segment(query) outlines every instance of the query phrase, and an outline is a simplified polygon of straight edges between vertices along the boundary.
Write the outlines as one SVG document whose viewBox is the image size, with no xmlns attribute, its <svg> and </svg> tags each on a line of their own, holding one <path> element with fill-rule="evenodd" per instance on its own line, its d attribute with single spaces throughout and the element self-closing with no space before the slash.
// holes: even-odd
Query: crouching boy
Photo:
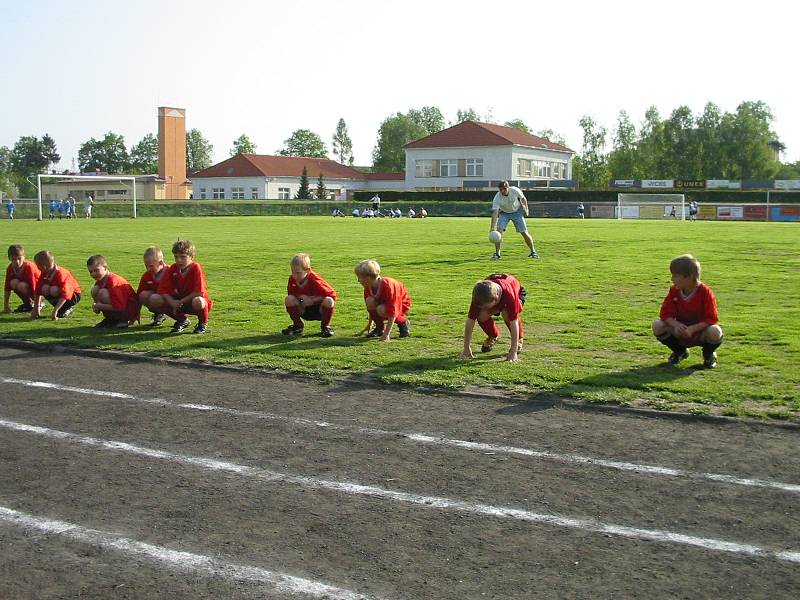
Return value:
<svg viewBox="0 0 800 600">
<path fill-rule="evenodd" d="M 291 325 L 282 330 L 282 334 L 288 336 L 302 335 L 304 328 L 304 320 L 317 320 L 321 322 L 321 336 L 327 338 L 332 336 L 334 332 L 330 325 L 335 306 L 336 292 L 323 278 L 311 269 L 310 257 L 306 254 L 296 254 L 290 261 L 291 274 L 288 280 L 285 307 L 292 321 Z"/>
<path fill-rule="evenodd" d="M 80 301 L 82 291 L 80 285 L 69 270 L 56 264 L 53 254 L 48 251 L 44 250 L 37 253 L 34 257 L 34 261 L 41 273 L 36 292 L 30 318 L 35 319 L 40 317 L 41 298 L 44 298 L 53 305 L 52 320 L 67 318 L 71 315 L 75 306 Z"/>
<path fill-rule="evenodd" d="M 136 292 L 140 306 L 147 307 L 154 316 L 150 325 L 154 327 L 160 326 L 166 318 L 166 315 L 156 309 L 150 300 L 157 291 L 160 282 L 167 271 L 167 267 L 164 261 L 163 253 L 160 248 L 154 246 L 146 249 L 143 256 L 143 261 L 146 269 L 141 277 Z"/>
<path fill-rule="evenodd" d="M 498 328 L 492 317 L 496 315 L 501 315 L 509 331 L 511 339 L 510 347 L 506 357 L 507 361 L 514 362 L 518 360 L 518 353 L 522 350 L 523 338 L 523 329 L 521 316 L 526 295 L 525 289 L 513 275 L 497 273 L 477 282 L 473 288 L 472 299 L 464 331 L 464 344 L 461 358 L 470 359 L 474 357 L 471 347 L 471 340 L 476 321 L 487 336 L 481 347 L 482 352 L 490 351 L 500 335 Z"/>
<path fill-rule="evenodd" d="M 723 332 L 718 323 L 718 315 L 716 299 L 710 287 L 700 281 L 701 269 L 700 262 L 690 254 L 685 254 L 672 260 L 670 264 L 671 279 L 673 284 L 662 304 L 660 312 L 660 318 L 653 323 L 652 328 L 654 334 L 660 342 L 672 350 L 672 354 L 667 359 L 669 363 L 675 365 L 688 357 L 688 348 L 694 346 L 702 346 L 703 366 L 710 369 L 717 367 L 716 349 L 722 344 Z"/>
<path fill-rule="evenodd" d="M 379 337 L 381 342 L 389 342 L 392 326 L 397 322 L 400 339 L 410 336 L 409 322 L 407 316 L 412 304 L 407 288 L 400 281 L 390 278 L 381 276 L 381 268 L 378 262 L 374 260 L 366 260 L 359 263 L 354 270 L 358 280 L 364 290 L 365 303 L 369 316 L 367 330 L 370 322 L 375 324 L 374 328 L 367 333 L 367 337 Z"/>
<path fill-rule="evenodd" d="M 34 296 L 41 274 L 39 269 L 34 262 L 26 260 L 24 249 L 21 245 L 11 245 L 8 249 L 9 264 L 6 271 L 4 286 L 4 304 L 3 313 L 11 313 L 10 298 L 12 291 L 21 299 L 22 304 L 12 312 L 17 313 L 32 312 Z"/>
<path fill-rule="evenodd" d="M 124 329 L 139 318 L 139 306 L 135 292 L 127 280 L 109 270 L 105 257 L 101 255 L 93 255 L 87 261 L 87 267 L 90 275 L 95 281 L 95 285 L 90 289 L 93 300 L 92 310 L 96 313 L 102 313 L 104 318 L 94 326 L 97 328 L 113 328 Z"/>
</svg>

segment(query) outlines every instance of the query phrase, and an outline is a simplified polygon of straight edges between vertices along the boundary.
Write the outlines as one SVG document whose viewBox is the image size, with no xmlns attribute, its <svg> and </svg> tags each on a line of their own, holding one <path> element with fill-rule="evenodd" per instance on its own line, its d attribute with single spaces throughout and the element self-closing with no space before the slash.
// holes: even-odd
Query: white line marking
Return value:
<svg viewBox="0 0 800 600">
<path fill-rule="evenodd" d="M 84 527 L 71 523 L 35 516 L 0 506 L 0 521 L 29 530 L 66 537 L 77 542 L 101 547 L 139 559 L 154 561 L 185 572 L 190 571 L 209 576 L 216 576 L 228 581 L 243 581 L 264 584 L 272 591 L 284 594 L 309 595 L 315 598 L 350 600 L 365 600 L 367 596 L 311 580 L 271 571 L 256 567 L 236 564 L 193 553 L 178 551 L 114 535 L 110 533 Z"/>
<path fill-rule="evenodd" d="M 330 490 L 346 494 L 392 500 L 427 507 L 501 518 L 509 518 L 625 537 L 694 546 L 716 551 L 748 555 L 800 563 L 800 551 L 776 550 L 752 545 L 687 535 L 664 530 L 651 530 L 608 524 L 592 519 L 585 519 L 538 513 L 514 508 L 461 501 L 444 497 L 426 496 L 372 486 L 282 473 L 214 459 L 176 454 L 160 450 L 146 448 L 111 440 L 104 440 L 22 423 L 0 419 L 0 427 L 16 431 L 31 433 L 72 443 L 102 448 L 199 467 L 206 469 L 231 473 L 268 482 L 283 482 L 314 489 Z"/>
<path fill-rule="evenodd" d="M 725 474 L 694 472 L 681 469 L 594 458 L 571 454 L 563 454 L 534 450 L 518 447 L 475 442 L 416 433 L 366 428 L 356 428 L 322 421 L 277 415 L 255 411 L 244 411 L 212 405 L 189 403 L 177 403 L 155 398 L 142 398 L 123 393 L 83 388 L 50 383 L 2 377 L 0 382 L 38 388 L 45 388 L 88 395 L 159 405 L 174 408 L 220 413 L 235 416 L 281 421 L 308 427 L 322 427 L 334 430 L 353 431 L 366 435 L 401 437 L 419 443 L 478 451 L 510 454 L 532 458 L 546 459 L 561 462 L 596 466 L 624 471 L 671 477 L 681 477 L 743 486 L 767 488 L 793 493 L 800 493 L 800 485 L 770 480 L 743 478 Z"/>
</svg>

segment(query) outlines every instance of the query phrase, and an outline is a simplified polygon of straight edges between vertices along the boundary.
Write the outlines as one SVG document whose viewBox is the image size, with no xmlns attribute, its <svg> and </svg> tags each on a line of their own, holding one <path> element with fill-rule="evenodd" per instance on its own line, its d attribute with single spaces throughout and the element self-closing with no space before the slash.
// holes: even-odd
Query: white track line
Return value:
<svg viewBox="0 0 800 600">
<path fill-rule="evenodd" d="M 114 535 L 110 533 L 84 527 L 71 523 L 35 516 L 0 506 L 0 521 L 28 530 L 64 537 L 82 543 L 111 550 L 135 559 L 142 559 L 160 563 L 181 571 L 222 578 L 227 581 L 239 581 L 258 583 L 267 586 L 269 591 L 284 594 L 301 595 L 324 599 L 332 598 L 344 600 L 366 600 L 368 596 L 307 579 L 270 571 L 257 567 L 234 564 L 203 555 L 169 549 Z"/>
<path fill-rule="evenodd" d="M 687 535 L 664 530 L 651 530 L 608 524 L 592 519 L 585 519 L 538 513 L 507 507 L 473 503 L 442 497 L 420 495 L 372 486 L 294 475 L 213 459 L 177 454 L 155 449 L 151 449 L 111 440 L 104 440 L 22 423 L 0 419 L 0 426 L 10 430 L 34 434 L 67 442 L 111 450 L 229 473 L 270 482 L 290 483 L 308 488 L 328 490 L 356 496 L 366 496 L 444 510 L 452 510 L 477 515 L 520 520 L 625 537 L 700 547 L 709 550 L 768 558 L 800 564 L 800 551 L 771 549 L 752 545 Z"/>
<path fill-rule="evenodd" d="M 673 468 L 594 458 L 571 454 L 563 454 L 518 447 L 468 441 L 407 432 L 345 426 L 322 421 L 277 415 L 255 411 L 244 411 L 212 405 L 191 403 L 177 403 L 155 398 L 142 398 L 124 393 L 76 387 L 44 382 L 2 377 L 0 382 L 29 387 L 50 389 L 87 395 L 159 405 L 167 407 L 225 414 L 233 416 L 282 421 L 308 427 L 322 427 L 336 430 L 353 431 L 366 435 L 401 437 L 415 442 L 438 446 L 458 448 L 489 453 L 509 454 L 532 458 L 545 459 L 568 463 L 589 465 L 625 471 L 662 476 L 704 480 L 744 486 L 774 489 L 792 493 L 800 493 L 800 485 L 770 480 L 743 478 L 725 474 L 696 472 Z"/>
</svg>

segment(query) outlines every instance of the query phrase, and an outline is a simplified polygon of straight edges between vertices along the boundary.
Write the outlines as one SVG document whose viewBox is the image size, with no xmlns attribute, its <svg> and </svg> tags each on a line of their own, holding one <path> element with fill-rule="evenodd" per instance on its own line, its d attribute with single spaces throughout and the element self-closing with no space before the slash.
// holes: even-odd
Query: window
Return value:
<svg viewBox="0 0 800 600">
<path fill-rule="evenodd" d="M 291 199 L 290 198 L 290 188 L 283 187 L 279 187 L 278 190 L 278 199 L 285 200 Z"/>
<path fill-rule="evenodd" d="M 457 176 L 458 172 L 457 167 L 457 160 L 451 159 L 440 160 L 439 169 L 439 173 L 441 177 L 453 177 Z"/>
<path fill-rule="evenodd" d="M 415 173 L 416 177 L 433 177 L 433 160 L 417 160 L 416 163 Z"/>
<path fill-rule="evenodd" d="M 200 188 L 199 191 L 201 200 L 202 199 L 206 199 L 207 197 L 206 192 L 206 188 Z"/>
<path fill-rule="evenodd" d="M 544 177 L 549 178 L 551 173 L 551 163 L 543 161 L 534 161 L 534 165 L 535 169 L 533 174 L 538 177 Z"/>
<path fill-rule="evenodd" d="M 128 190 L 123 189 L 121 190 L 108 190 L 106 191 L 106 195 L 111 196 L 125 196 L 128 194 Z"/>
<path fill-rule="evenodd" d="M 466 159 L 466 177 L 483 177 L 483 159 Z"/>
<path fill-rule="evenodd" d="M 251 190 L 251 199 L 258 199 L 259 195 L 259 189 L 256 187 L 252 187 Z"/>
<path fill-rule="evenodd" d="M 224 188 L 212 188 L 212 198 L 215 199 L 224 199 L 225 195 Z"/>
<path fill-rule="evenodd" d="M 244 199 L 245 197 L 244 187 L 232 187 L 231 190 L 231 198 L 234 199 Z"/>
<path fill-rule="evenodd" d="M 531 165 L 532 161 L 525 159 L 518 159 L 518 165 L 517 172 L 518 176 L 523 177 L 527 177 L 531 176 Z"/>
</svg>

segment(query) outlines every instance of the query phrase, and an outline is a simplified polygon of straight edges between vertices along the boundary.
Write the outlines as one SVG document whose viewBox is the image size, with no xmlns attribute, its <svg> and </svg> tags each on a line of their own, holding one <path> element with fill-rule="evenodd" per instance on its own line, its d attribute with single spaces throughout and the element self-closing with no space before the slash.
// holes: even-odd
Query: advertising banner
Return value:
<svg viewBox="0 0 800 600">
<path fill-rule="evenodd" d="M 774 188 L 784 190 L 796 190 L 800 189 L 800 180 L 774 180 Z"/>
<path fill-rule="evenodd" d="M 765 221 L 767 217 L 767 205 L 745 205 L 743 219 L 749 221 Z"/>
<path fill-rule="evenodd" d="M 610 181 L 610 186 L 616 188 L 630 188 L 637 187 L 637 180 L 629 180 L 615 179 Z"/>
<path fill-rule="evenodd" d="M 725 220 L 739 220 L 743 219 L 743 206 L 718 206 L 717 209 L 717 218 Z"/>
<path fill-rule="evenodd" d="M 706 180 L 706 189 L 741 189 L 741 182 L 737 181 L 723 180 Z"/>
<path fill-rule="evenodd" d="M 674 187 L 677 189 L 706 189 L 706 180 L 696 180 L 682 179 L 678 179 L 674 181 Z"/>
<path fill-rule="evenodd" d="M 644 189 L 668 189 L 673 187 L 673 180 L 672 179 L 668 180 L 641 180 L 641 187 Z"/>
</svg>

